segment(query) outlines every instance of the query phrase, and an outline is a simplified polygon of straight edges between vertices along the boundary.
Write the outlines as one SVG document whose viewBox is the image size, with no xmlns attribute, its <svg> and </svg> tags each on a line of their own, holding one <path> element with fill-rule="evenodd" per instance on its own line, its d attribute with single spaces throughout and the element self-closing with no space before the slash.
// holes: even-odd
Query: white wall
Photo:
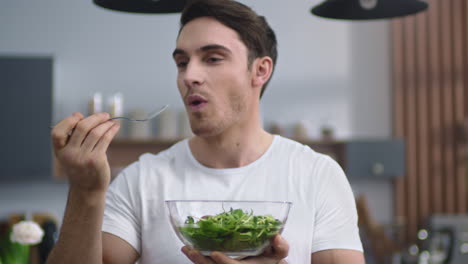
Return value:
<svg viewBox="0 0 468 264">
<path fill-rule="evenodd" d="M 6 218 L 11 214 L 40 213 L 45 213 L 52 214 L 60 222 L 64 212 L 68 193 L 68 186 L 66 183 L 50 182 L 30 182 L 26 183 L 0 183 L 0 220 Z"/>
<path fill-rule="evenodd" d="M 109 11 L 95 6 L 91 0 L 79 1 L 44 0 L 40 1 L 20 0 L 0 0 L 0 54 L 52 54 L 55 58 L 54 93 L 54 121 L 58 120 L 76 111 L 86 112 L 87 99 L 97 90 L 107 95 L 117 92 L 124 93 L 126 110 L 137 107 L 151 109 L 159 105 L 169 103 L 173 109 L 182 109 L 175 82 L 176 70 L 171 57 L 178 28 L 178 15 L 141 15 Z M 334 127 L 338 138 L 369 137 L 386 137 L 391 134 L 390 97 L 390 72 L 389 31 L 387 22 L 351 22 L 328 20 L 312 16 L 308 10 L 320 0 L 297 0 L 293 1 L 273 0 L 264 1 L 242 0 L 261 14 L 265 15 L 276 32 L 279 42 L 279 58 L 275 74 L 262 101 L 262 111 L 265 124 L 275 121 L 289 127 L 298 122 L 306 123 L 310 136 L 317 136 L 321 125 L 326 124 Z M 391 183 L 383 182 L 372 186 L 390 194 Z M 378 197 L 391 212 L 391 196 Z M 4 209 L 2 193 L 11 187 L 0 186 L 0 200 Z M 57 200 L 64 201 L 63 190 L 56 193 Z M 381 208 L 380 203 L 374 201 L 373 207 Z M 379 214 L 383 218 L 388 219 L 388 214 Z M 362 193 L 367 188 L 358 188 Z"/>
<path fill-rule="evenodd" d="M 351 129 L 353 138 L 381 138 L 390 137 L 392 133 L 391 100 L 391 48 L 390 25 L 387 21 L 376 21 L 374 22 L 355 22 L 351 24 L 350 31 L 351 46 L 350 61 L 350 76 L 352 91 L 349 98 L 351 102 L 352 119 L 351 124 Z"/>
</svg>

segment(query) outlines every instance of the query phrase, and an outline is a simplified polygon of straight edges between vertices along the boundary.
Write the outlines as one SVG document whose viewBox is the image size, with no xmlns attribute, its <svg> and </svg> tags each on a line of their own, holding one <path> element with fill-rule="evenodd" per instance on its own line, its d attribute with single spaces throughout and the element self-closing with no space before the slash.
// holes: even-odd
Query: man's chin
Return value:
<svg viewBox="0 0 468 264">
<path fill-rule="evenodd" d="M 220 133 L 214 133 L 213 131 L 207 130 L 192 130 L 193 134 L 198 137 L 205 138 L 207 138 L 215 136 L 219 134 Z"/>
<path fill-rule="evenodd" d="M 206 138 L 216 136 L 220 134 L 221 133 L 221 129 L 219 127 L 207 126 L 202 126 L 198 125 L 200 126 L 191 126 L 191 127 L 193 134 L 197 136 L 198 137 Z"/>
</svg>

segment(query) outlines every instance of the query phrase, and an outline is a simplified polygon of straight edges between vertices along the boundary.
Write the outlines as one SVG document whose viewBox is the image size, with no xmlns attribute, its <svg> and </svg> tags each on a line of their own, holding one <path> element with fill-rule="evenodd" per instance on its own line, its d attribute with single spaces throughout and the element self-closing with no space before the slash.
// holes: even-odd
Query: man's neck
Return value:
<svg viewBox="0 0 468 264">
<path fill-rule="evenodd" d="M 239 129 L 230 129 L 219 135 L 212 137 L 200 137 L 196 136 L 190 140 L 189 145 L 194 157 L 202 164 L 211 168 L 236 168 L 245 166 L 257 160 L 267 151 L 273 140 L 273 136 L 265 131 L 259 126 L 251 130 Z"/>
</svg>

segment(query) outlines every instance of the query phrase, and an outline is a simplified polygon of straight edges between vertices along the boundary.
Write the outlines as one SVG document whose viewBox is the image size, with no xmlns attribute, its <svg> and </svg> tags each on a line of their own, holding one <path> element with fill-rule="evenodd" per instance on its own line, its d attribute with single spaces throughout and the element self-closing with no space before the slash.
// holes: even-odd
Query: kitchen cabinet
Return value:
<svg viewBox="0 0 468 264">
<path fill-rule="evenodd" d="M 349 178 L 362 178 L 385 179 L 403 176 L 405 171 L 405 145 L 403 140 L 399 139 L 386 139 L 384 140 L 353 140 L 345 143 L 344 164 L 341 165 L 345 168 L 346 173 Z"/>
<path fill-rule="evenodd" d="M 0 121 L 2 125 L 0 132 L 0 182 L 4 182 L 32 180 L 50 180 L 52 173 L 52 156 L 50 140 L 50 127 L 52 116 L 52 86 L 53 58 L 46 56 L 28 56 L 0 55 L 0 87 L 2 94 L 2 101 L 0 105 Z"/>
</svg>

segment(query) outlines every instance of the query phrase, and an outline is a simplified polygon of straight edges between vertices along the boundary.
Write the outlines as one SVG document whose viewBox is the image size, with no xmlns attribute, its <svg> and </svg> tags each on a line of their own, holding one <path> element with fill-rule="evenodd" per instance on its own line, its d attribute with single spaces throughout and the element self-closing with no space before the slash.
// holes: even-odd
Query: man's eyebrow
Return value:
<svg viewBox="0 0 468 264">
<path fill-rule="evenodd" d="M 177 49 L 177 48 L 173 51 L 172 55 L 174 59 L 176 55 L 181 54 L 185 54 L 187 53 L 183 50 L 181 49 Z"/>
<path fill-rule="evenodd" d="M 226 47 L 221 45 L 215 44 L 211 44 L 202 47 L 197 50 L 205 52 L 207 51 L 216 50 L 222 50 L 229 53 L 232 53 L 232 51 Z M 183 55 L 187 53 L 182 49 L 176 48 L 173 52 L 172 54 L 173 58 L 178 55 L 180 54 Z"/>
<path fill-rule="evenodd" d="M 219 50 L 221 50 L 225 51 L 229 53 L 232 53 L 231 50 L 224 46 L 216 44 L 210 44 L 212 45 L 207 45 L 200 48 L 201 51 Z"/>
</svg>

